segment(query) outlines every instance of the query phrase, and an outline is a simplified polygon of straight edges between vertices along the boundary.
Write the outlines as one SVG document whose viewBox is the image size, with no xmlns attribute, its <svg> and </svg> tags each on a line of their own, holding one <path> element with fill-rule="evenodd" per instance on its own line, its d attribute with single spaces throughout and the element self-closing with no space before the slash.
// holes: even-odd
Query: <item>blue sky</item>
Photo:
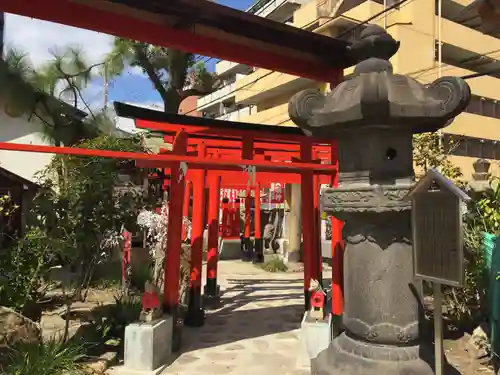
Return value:
<svg viewBox="0 0 500 375">
<path fill-rule="evenodd" d="M 143 102 L 144 103 L 155 103 L 160 102 L 160 98 L 156 91 L 153 88 L 149 80 L 143 77 L 143 76 L 131 74 L 117 78 L 109 90 L 109 97 L 111 101 Z M 254 0 L 217 0 L 216 2 L 223 5 L 242 10 L 246 9 L 256 1 Z M 213 59 L 207 62 L 207 66 L 210 70 L 214 70 L 214 65 L 217 60 Z"/>
</svg>

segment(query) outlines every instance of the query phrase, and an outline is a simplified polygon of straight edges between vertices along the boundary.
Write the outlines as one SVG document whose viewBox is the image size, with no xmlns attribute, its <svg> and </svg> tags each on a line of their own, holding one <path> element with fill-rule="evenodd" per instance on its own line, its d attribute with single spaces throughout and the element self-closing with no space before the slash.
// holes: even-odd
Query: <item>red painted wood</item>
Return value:
<svg viewBox="0 0 500 375">
<path fill-rule="evenodd" d="M 165 310 L 170 313 L 174 313 L 178 303 L 179 291 L 180 257 L 182 238 L 182 228 L 183 200 L 179 197 L 184 197 L 185 181 L 179 171 L 179 163 L 176 165 L 172 166 L 170 185 L 170 190 L 168 199 L 169 215 L 167 234 L 168 251 L 166 251 L 165 267 L 164 298 Z M 186 152 L 188 137 L 187 133 L 183 132 L 179 132 L 173 144 L 173 151 L 176 155 L 181 156 Z"/>
<path fill-rule="evenodd" d="M 243 164 L 256 166 L 261 171 L 282 171 L 282 173 L 297 173 L 302 170 L 307 170 L 311 168 L 317 173 L 326 174 L 334 174 L 337 167 L 329 165 L 316 165 L 312 163 L 302 163 L 298 164 L 273 162 L 265 160 L 252 160 L 234 159 L 230 160 L 205 158 L 203 159 L 193 156 L 187 156 L 172 154 L 166 154 L 162 155 L 131 152 L 103 150 L 88 149 L 72 147 L 62 147 L 20 144 L 4 142 L 0 142 L 0 150 L 5 150 L 35 152 L 83 156 L 105 157 L 119 159 L 136 160 L 141 160 L 146 162 L 140 164 L 142 168 L 158 168 L 165 167 L 174 163 L 183 161 L 189 164 L 189 168 L 194 169 L 215 169 L 239 171 Z"/>
<path fill-rule="evenodd" d="M 302 233 L 304 253 L 303 257 L 304 265 L 304 289 L 309 291 L 310 282 L 310 278 L 317 279 L 318 277 L 315 270 L 314 263 L 315 259 L 314 254 L 314 200 L 314 183 L 312 173 L 305 171 L 301 173 L 301 191 L 302 229 Z M 310 161 L 312 158 L 312 147 L 311 143 L 304 141 L 301 145 L 301 159 L 304 161 Z"/>
<path fill-rule="evenodd" d="M 254 235 L 255 239 L 261 239 L 261 206 L 260 191 L 261 189 L 260 184 L 257 183 L 254 188 L 255 199 L 254 212 Z"/>
<path fill-rule="evenodd" d="M 250 136 L 255 140 L 272 140 L 275 142 L 278 135 L 281 142 L 296 143 L 301 143 L 305 138 L 314 145 L 322 145 L 331 143 L 331 139 L 323 139 L 311 137 L 306 137 L 305 135 L 291 134 L 281 134 L 277 135 L 276 133 L 263 131 L 252 131 L 235 128 L 230 128 L 224 129 L 205 126 L 178 124 L 171 124 L 163 122 L 156 122 L 138 119 L 136 119 L 135 122 L 136 127 L 140 129 L 147 129 L 168 134 L 174 134 L 178 131 L 185 131 L 190 134 L 190 138 L 195 138 L 201 136 L 227 137 L 228 138 L 239 139 Z"/>
<path fill-rule="evenodd" d="M 242 140 L 214 139 L 191 139 L 190 137 L 189 147 L 197 147 L 202 143 L 206 145 L 208 152 L 212 149 L 234 149 L 241 150 L 242 144 Z M 275 140 L 269 141 L 258 141 L 254 142 L 254 150 L 280 151 L 291 151 L 300 152 L 300 145 L 296 143 L 291 143 L 290 142 Z M 331 140 L 323 140 L 329 144 L 327 145 L 319 145 L 313 146 L 313 151 L 318 151 L 329 155 L 331 151 L 331 145 L 330 147 Z M 168 135 L 163 137 L 166 143 L 171 143 L 174 136 Z M 177 127 L 182 125 L 173 125 Z"/>
<path fill-rule="evenodd" d="M 342 315 L 344 310 L 343 287 L 343 267 L 344 245 L 342 238 L 342 230 L 344 223 L 333 216 L 331 217 L 332 235 L 331 243 L 332 247 L 332 282 L 331 287 L 332 309 L 332 314 L 337 315 Z M 333 164 L 335 163 L 338 167 L 338 149 L 336 143 L 332 145 L 331 159 Z M 338 174 L 331 180 L 331 184 L 334 188 L 338 186 Z"/>
<path fill-rule="evenodd" d="M 204 194 L 205 182 L 205 171 L 201 170 L 197 170 L 193 178 L 193 204 L 192 227 L 191 252 L 191 279 L 190 277 L 191 286 L 201 291 L 202 263 L 203 235 L 205 224 L 204 208 L 205 206 Z"/>
<path fill-rule="evenodd" d="M 313 261 L 314 273 L 318 275 L 321 279 L 322 273 L 322 264 L 321 241 L 321 228 L 320 205 L 320 182 L 318 176 L 313 176 L 313 184 L 314 218 L 314 232 L 313 241 L 314 239 Z"/>
<path fill-rule="evenodd" d="M 241 45 L 224 38 L 218 39 L 197 34 L 194 28 L 173 28 L 148 20 L 144 16 L 140 18 L 109 10 L 98 9 L 89 4 L 84 4 L 69 0 L 0 0 L 0 10 L 11 13 L 59 23 L 150 43 L 156 45 L 174 48 L 205 56 L 210 56 L 258 67 L 274 70 L 315 80 L 327 82 L 334 79 L 341 73 L 341 69 L 329 66 L 322 62 L 317 62 L 290 56 L 245 45 Z"/>
<path fill-rule="evenodd" d="M 248 185 L 247 190 L 246 198 L 244 203 L 245 205 L 244 228 L 244 238 L 250 238 L 251 232 L 251 189 Z M 254 138 L 247 135 L 243 138 L 242 155 L 242 159 L 247 160 L 252 160 L 254 152 L 253 147 Z M 247 173 L 247 180 L 249 177 Z"/>
<path fill-rule="evenodd" d="M 208 179 L 209 183 L 208 229 L 208 242 L 207 265 L 207 279 L 217 279 L 218 248 L 219 222 L 220 187 L 221 179 L 216 175 L 209 175 Z"/>
</svg>

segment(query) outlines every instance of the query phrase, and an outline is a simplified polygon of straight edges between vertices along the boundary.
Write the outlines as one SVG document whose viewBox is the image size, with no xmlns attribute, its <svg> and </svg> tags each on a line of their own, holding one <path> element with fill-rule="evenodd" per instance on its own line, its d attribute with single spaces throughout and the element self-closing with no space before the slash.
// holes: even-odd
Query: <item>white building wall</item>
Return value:
<svg viewBox="0 0 500 375">
<path fill-rule="evenodd" d="M 7 115 L 4 111 L 0 111 L 0 141 L 3 142 L 28 144 L 37 145 L 49 145 L 49 143 L 43 139 L 42 125 L 34 121 L 28 121 L 25 117 L 13 118 Z M 35 174 L 47 166 L 54 154 L 36 153 L 4 150 L 0 150 L 0 166 L 11 172 L 31 181 L 36 182 Z"/>
</svg>

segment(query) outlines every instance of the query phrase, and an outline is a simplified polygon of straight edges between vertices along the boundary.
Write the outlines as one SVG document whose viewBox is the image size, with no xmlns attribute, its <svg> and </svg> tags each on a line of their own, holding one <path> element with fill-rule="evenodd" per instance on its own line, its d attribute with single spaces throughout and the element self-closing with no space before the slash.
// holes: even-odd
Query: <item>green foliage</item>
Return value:
<svg viewBox="0 0 500 375">
<path fill-rule="evenodd" d="M 464 249 L 465 273 L 464 286 L 461 288 L 445 288 L 445 304 L 448 316 L 458 324 L 470 326 L 481 323 L 487 311 L 487 292 L 489 285 L 489 273 L 486 265 L 486 261 L 482 247 L 481 230 L 469 224 L 465 224 L 464 239 Z"/>
<path fill-rule="evenodd" d="M 139 211 L 145 204 L 143 193 L 126 184 L 119 192 L 116 188 L 119 174 L 141 173 L 130 161 L 99 157 L 55 156 L 49 166 L 40 175 L 42 186 L 34 201 L 30 224 L 39 229 L 52 241 L 60 245 L 61 253 L 67 257 L 68 261 L 79 266 L 79 285 L 85 288 L 91 282 L 94 266 L 105 258 L 109 249 L 105 244 L 114 238 L 118 238 L 123 226 L 130 231 L 136 230 L 136 219 Z M 142 151 L 139 139 L 118 139 L 112 136 L 104 135 L 81 143 L 77 147 L 102 150 L 131 151 Z M 63 165 L 65 172 L 64 181 L 53 178 Z"/>
<path fill-rule="evenodd" d="M 9 195 L 0 196 L 0 248 L 3 248 L 4 240 L 9 236 L 12 214 L 20 207 L 14 203 Z"/>
<path fill-rule="evenodd" d="M 73 341 L 64 342 L 56 340 L 52 340 L 44 343 L 24 343 L 13 348 L 13 355 L 10 362 L 2 372 L 3 374 L 8 375 L 83 375 L 85 374 L 80 363 L 85 355 L 85 347 Z"/>
<path fill-rule="evenodd" d="M 97 317 L 94 322 L 95 326 L 96 339 L 102 344 L 110 346 L 118 346 L 123 343 L 125 328 L 128 325 L 139 320 L 142 307 L 140 297 L 134 296 L 127 296 L 123 294 L 115 297 L 115 304 L 111 305 L 105 316 Z"/>
<path fill-rule="evenodd" d="M 459 182 L 463 175 L 459 167 L 455 166 L 449 159 L 449 151 L 457 146 L 455 143 L 452 143 L 445 145 L 440 141 L 440 136 L 438 132 L 432 133 L 424 133 L 415 135 L 413 139 L 413 154 L 415 166 L 425 174 L 430 169 L 439 169 L 442 174 L 455 182 Z"/>
<path fill-rule="evenodd" d="M 196 95 L 202 95 L 210 93 L 217 86 L 217 79 L 215 75 L 208 72 L 202 62 L 196 62 L 194 55 L 186 52 L 164 47 L 158 47 L 145 43 L 116 37 L 113 49 L 106 59 L 104 68 L 106 76 L 111 78 L 121 75 L 127 67 L 139 68 L 150 80 L 154 88 L 160 95 L 164 103 L 164 110 L 168 112 L 177 113 L 182 100 L 189 96 Z"/>
<path fill-rule="evenodd" d="M 54 239 L 48 238 L 39 228 L 34 228 L 26 234 L 24 238 L 18 241 L 10 248 L 3 252 L 0 252 L 0 274 L 3 280 L 0 284 L 0 305 L 10 307 L 22 313 L 26 305 L 31 302 L 36 302 L 43 295 L 42 280 L 58 255 L 58 253 L 63 247 L 58 239 Z"/>
<path fill-rule="evenodd" d="M 260 267 L 264 270 L 268 272 L 286 272 L 288 269 L 287 265 L 286 265 L 281 257 L 277 256 L 272 256 L 272 257 L 260 265 Z"/>
<path fill-rule="evenodd" d="M 0 79 L 3 84 L 3 95 L 7 96 L 9 110 L 7 112 L 13 116 L 18 116 L 25 114 L 42 124 L 45 138 L 58 146 L 63 144 L 67 146 L 75 144 L 86 138 L 97 136 L 102 119 L 102 114 L 95 115 L 82 94 L 91 82 L 93 69 L 102 64 L 91 65 L 86 62 L 86 58 L 82 50 L 71 46 L 67 46 L 52 53 L 52 59 L 38 69 L 33 68 L 28 54 L 14 49 L 7 50 L 4 60 L 0 65 Z M 83 107 L 91 115 L 84 119 L 85 113 L 78 109 Z"/>
</svg>

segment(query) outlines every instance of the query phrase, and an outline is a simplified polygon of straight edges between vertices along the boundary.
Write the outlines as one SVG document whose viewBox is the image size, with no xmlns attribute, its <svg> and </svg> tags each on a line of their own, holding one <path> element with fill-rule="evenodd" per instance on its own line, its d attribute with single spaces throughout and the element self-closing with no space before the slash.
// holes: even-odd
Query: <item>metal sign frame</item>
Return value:
<svg viewBox="0 0 500 375">
<path fill-rule="evenodd" d="M 457 246 L 457 259 L 458 275 L 460 275 L 457 281 L 426 275 L 418 272 L 419 270 L 417 260 L 419 245 L 419 236 L 416 234 L 418 229 L 416 224 L 417 222 L 418 208 L 416 209 L 417 205 L 414 204 L 412 211 L 412 226 L 413 248 L 413 267 L 414 277 L 421 280 L 447 285 L 454 287 L 463 287 L 465 277 L 464 272 L 464 262 L 463 239 L 463 226 L 461 220 L 461 200 L 455 196 L 456 202 L 455 208 L 456 210 L 455 214 L 459 219 L 456 224 Z M 424 194 L 416 194 L 413 198 L 415 202 L 421 199 L 425 199 Z M 448 194 L 453 195 L 450 191 L 445 193 Z"/>
<path fill-rule="evenodd" d="M 462 207 L 462 202 L 468 202 L 471 198 L 454 184 L 452 181 L 445 177 L 435 169 L 431 169 L 426 174 L 416 185 L 408 195 L 404 199 L 413 201 L 412 214 L 413 260 L 413 267 L 414 277 L 418 279 L 440 284 L 456 287 L 462 287 L 465 280 L 463 240 Z M 417 224 L 418 222 L 417 218 L 419 214 L 418 201 L 425 198 L 429 194 L 444 194 L 455 199 L 454 210 L 455 208 L 454 216 L 457 218 L 455 231 L 456 237 L 456 244 L 458 275 L 457 281 L 423 274 L 419 272 L 419 268 L 417 262 L 418 249 L 420 248 Z M 433 192 L 430 186 L 436 183 L 439 187 L 439 191 Z"/>
</svg>

